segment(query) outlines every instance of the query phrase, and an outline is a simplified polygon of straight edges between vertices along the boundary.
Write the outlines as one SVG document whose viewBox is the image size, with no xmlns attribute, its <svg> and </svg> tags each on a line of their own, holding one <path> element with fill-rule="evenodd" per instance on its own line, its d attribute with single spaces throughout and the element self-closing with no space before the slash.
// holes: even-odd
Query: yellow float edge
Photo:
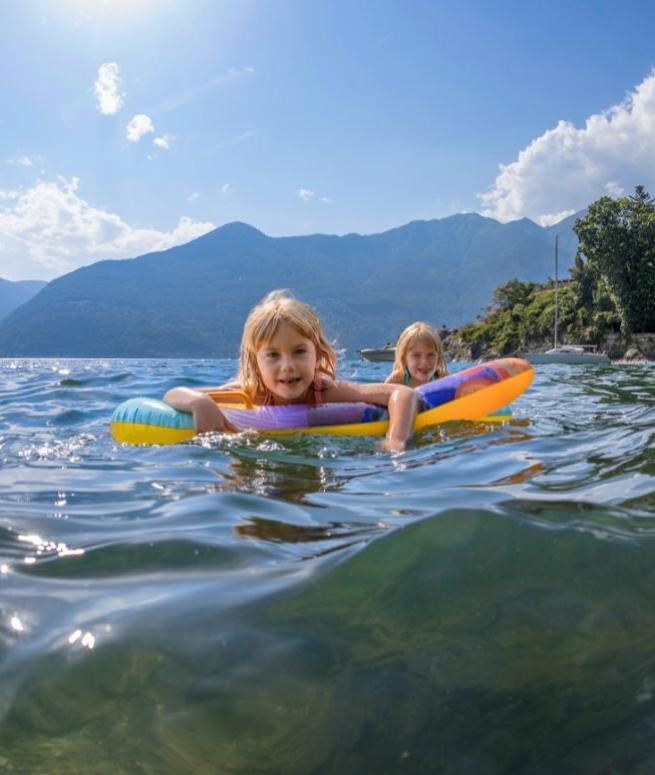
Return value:
<svg viewBox="0 0 655 775">
<path fill-rule="evenodd" d="M 151 425 L 152 424 L 125 422 L 111 422 L 111 429 L 112 436 L 116 442 L 131 444 L 165 445 L 179 443 L 191 439 L 196 435 L 196 431 L 192 428 L 185 429 Z"/>
</svg>

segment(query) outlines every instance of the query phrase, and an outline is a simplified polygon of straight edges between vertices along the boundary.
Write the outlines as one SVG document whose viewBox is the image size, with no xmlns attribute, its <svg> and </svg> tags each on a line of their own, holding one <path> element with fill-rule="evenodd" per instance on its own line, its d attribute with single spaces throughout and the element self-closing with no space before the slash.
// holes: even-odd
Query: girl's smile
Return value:
<svg viewBox="0 0 655 775">
<path fill-rule="evenodd" d="M 282 323 L 272 338 L 259 347 L 256 355 L 258 368 L 264 385 L 272 396 L 274 401 L 280 403 L 301 403 L 307 400 L 307 391 L 314 381 L 317 362 L 316 348 L 313 342 L 298 332 L 294 327 L 287 323 Z"/>
</svg>

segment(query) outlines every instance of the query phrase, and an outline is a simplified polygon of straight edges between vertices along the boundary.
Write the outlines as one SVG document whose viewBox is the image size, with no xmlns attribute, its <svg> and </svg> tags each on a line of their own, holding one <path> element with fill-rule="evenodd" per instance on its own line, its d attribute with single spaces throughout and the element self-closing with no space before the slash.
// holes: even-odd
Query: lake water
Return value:
<svg viewBox="0 0 655 775">
<path fill-rule="evenodd" d="M 623 368 L 543 366 L 530 390 L 514 405 L 515 422 L 500 427 L 459 424 L 418 437 L 409 451 L 396 457 L 379 452 L 369 438 L 211 436 L 189 444 L 145 449 L 114 444 L 107 423 L 116 404 L 133 395 L 159 396 L 174 384 L 217 384 L 234 373 L 231 361 L 3 360 L 0 368 L 0 773 L 476 773 L 653 773 L 655 765 L 655 372 L 649 364 Z M 385 377 L 389 365 L 347 361 L 341 375 L 363 381 Z"/>
</svg>

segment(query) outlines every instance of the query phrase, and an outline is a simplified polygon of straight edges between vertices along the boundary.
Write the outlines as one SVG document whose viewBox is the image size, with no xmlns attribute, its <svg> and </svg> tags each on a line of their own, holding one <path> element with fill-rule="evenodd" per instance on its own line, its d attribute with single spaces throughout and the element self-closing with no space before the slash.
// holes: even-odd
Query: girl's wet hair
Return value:
<svg viewBox="0 0 655 775">
<path fill-rule="evenodd" d="M 257 351 L 274 337 L 280 326 L 284 323 L 291 325 L 300 335 L 312 341 L 316 349 L 317 361 L 316 371 L 318 376 L 325 376 L 335 379 L 336 369 L 336 356 L 322 329 L 319 317 L 311 306 L 296 299 L 289 290 L 274 290 L 261 300 L 250 312 L 244 325 L 240 351 L 240 368 L 237 380 L 245 391 L 252 396 L 269 394 L 261 378 L 257 364 Z"/>
<path fill-rule="evenodd" d="M 392 374 L 403 374 L 407 365 L 406 358 L 409 349 L 419 342 L 425 342 L 434 346 L 437 356 L 435 371 L 438 378 L 447 375 L 447 370 L 443 348 L 440 337 L 436 329 L 428 323 L 418 321 L 404 329 L 397 340 Z"/>
</svg>

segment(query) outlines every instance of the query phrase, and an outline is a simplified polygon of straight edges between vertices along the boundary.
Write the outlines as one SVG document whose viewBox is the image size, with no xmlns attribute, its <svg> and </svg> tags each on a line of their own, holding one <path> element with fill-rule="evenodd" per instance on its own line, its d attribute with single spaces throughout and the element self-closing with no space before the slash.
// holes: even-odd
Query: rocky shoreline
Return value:
<svg viewBox="0 0 655 775">
<path fill-rule="evenodd" d="M 633 334 L 628 338 L 624 338 L 620 334 L 610 333 L 601 339 L 598 343 L 598 350 L 606 352 L 612 361 L 620 364 L 625 363 L 632 364 L 642 362 L 655 361 L 655 333 L 647 333 Z M 476 360 L 502 357 L 503 353 L 498 352 L 492 347 L 488 347 L 485 342 L 467 343 L 462 339 L 459 328 L 451 329 L 443 328 L 440 333 L 444 348 L 450 358 L 454 360 Z M 525 349 L 534 352 L 545 351 L 554 345 L 551 339 L 540 341 L 531 341 Z M 569 342 L 563 341 L 559 344 L 569 344 Z M 510 353 L 514 355 L 519 353 Z"/>
</svg>

